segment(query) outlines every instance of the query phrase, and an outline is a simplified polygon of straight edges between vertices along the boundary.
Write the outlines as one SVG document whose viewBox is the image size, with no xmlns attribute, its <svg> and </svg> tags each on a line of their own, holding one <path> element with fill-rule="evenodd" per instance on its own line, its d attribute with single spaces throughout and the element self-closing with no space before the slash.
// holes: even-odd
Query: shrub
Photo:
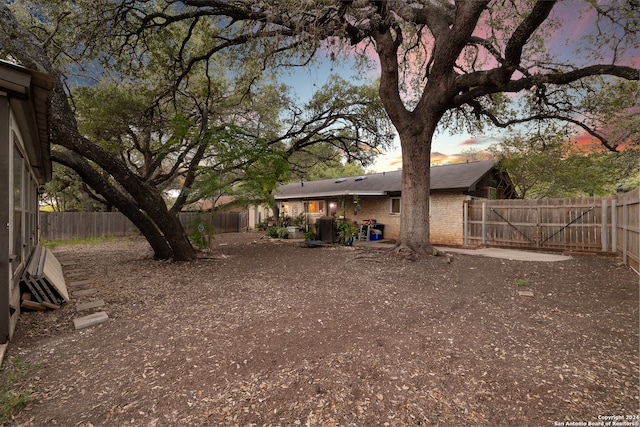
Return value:
<svg viewBox="0 0 640 427">
<path fill-rule="evenodd" d="M 195 226 L 195 230 L 188 235 L 189 239 L 194 246 L 201 250 L 207 248 L 210 244 L 213 237 L 213 227 L 209 223 L 205 221 L 200 221 Z M 199 230 L 202 229 L 202 231 Z"/>
<path fill-rule="evenodd" d="M 278 228 L 274 226 L 270 226 L 266 228 L 265 232 L 266 236 L 273 238 L 278 238 Z"/>
</svg>

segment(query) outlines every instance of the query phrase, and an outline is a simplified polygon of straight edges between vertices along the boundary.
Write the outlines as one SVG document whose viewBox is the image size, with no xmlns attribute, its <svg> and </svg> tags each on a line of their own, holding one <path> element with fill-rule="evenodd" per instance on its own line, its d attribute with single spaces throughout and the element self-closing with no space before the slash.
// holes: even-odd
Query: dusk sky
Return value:
<svg viewBox="0 0 640 427">
<path fill-rule="evenodd" d="M 555 56 L 564 60 L 570 59 L 575 65 L 581 65 L 580 57 L 576 57 L 574 51 L 588 42 L 581 38 L 595 28 L 595 13 L 590 13 L 581 17 L 578 11 L 585 3 L 573 1 L 564 1 L 557 4 L 552 13 L 563 20 L 563 25 L 556 31 L 555 36 L 547 45 Z M 300 68 L 290 75 L 287 83 L 293 86 L 302 100 L 309 98 L 313 92 L 323 85 L 331 73 L 337 73 L 349 79 L 356 80 L 363 78 L 376 79 L 379 74 L 376 68 L 363 75 L 361 70 L 347 64 L 339 64 L 333 63 L 328 59 L 315 67 Z M 483 135 L 458 134 L 450 135 L 447 130 L 436 135 L 432 148 L 432 163 L 439 163 L 456 162 L 460 153 L 469 149 L 484 149 L 500 141 L 506 131 L 499 129 L 487 129 L 487 134 Z M 367 168 L 380 172 L 400 169 L 402 165 L 398 141 L 396 147 L 380 155 L 374 166 Z M 640 67 L 640 51 L 636 51 L 631 57 L 625 59 L 625 65 Z M 583 139 L 580 134 L 576 139 Z"/>
</svg>

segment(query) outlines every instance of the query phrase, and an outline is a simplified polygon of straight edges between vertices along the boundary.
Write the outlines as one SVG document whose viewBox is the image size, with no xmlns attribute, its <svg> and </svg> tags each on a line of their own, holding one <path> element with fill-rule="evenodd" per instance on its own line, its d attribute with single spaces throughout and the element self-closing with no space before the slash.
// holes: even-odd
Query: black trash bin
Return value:
<svg viewBox="0 0 640 427">
<path fill-rule="evenodd" d="M 316 231 L 318 236 L 318 240 L 329 243 L 335 243 L 337 234 L 336 229 L 335 222 L 333 217 L 321 217 L 316 220 Z"/>
</svg>

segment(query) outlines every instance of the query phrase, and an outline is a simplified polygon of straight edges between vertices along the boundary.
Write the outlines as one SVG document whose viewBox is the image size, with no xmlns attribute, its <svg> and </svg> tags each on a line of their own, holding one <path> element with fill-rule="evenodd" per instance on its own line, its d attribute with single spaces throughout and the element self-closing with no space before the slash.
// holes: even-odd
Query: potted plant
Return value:
<svg viewBox="0 0 640 427">
<path fill-rule="evenodd" d="M 351 246 L 358 232 L 358 228 L 350 224 L 346 221 L 342 221 L 337 225 L 338 233 L 339 238 L 341 243 L 346 246 Z"/>
</svg>

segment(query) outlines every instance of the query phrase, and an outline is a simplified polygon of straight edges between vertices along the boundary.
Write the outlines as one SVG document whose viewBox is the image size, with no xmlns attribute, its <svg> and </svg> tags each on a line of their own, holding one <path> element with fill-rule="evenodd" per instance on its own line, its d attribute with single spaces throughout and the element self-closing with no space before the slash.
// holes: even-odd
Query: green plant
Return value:
<svg viewBox="0 0 640 427">
<path fill-rule="evenodd" d="M 279 219 L 281 228 L 282 227 L 286 227 L 291 225 L 292 224 L 292 220 L 290 216 L 283 214 L 282 214 Z"/>
<path fill-rule="evenodd" d="M 266 231 L 268 227 L 272 226 L 272 225 L 274 222 L 274 220 L 272 216 L 268 217 L 257 225 L 256 227 L 257 229 L 262 231 Z"/>
<path fill-rule="evenodd" d="M 265 232 L 266 236 L 273 238 L 278 238 L 278 228 L 274 226 L 270 226 L 266 228 Z"/>
<path fill-rule="evenodd" d="M 317 234 L 313 231 L 308 231 L 304 233 L 304 237 L 305 241 L 314 241 L 318 240 L 318 238 Z"/>
<path fill-rule="evenodd" d="M 213 227 L 208 222 L 204 221 L 200 221 L 195 224 L 195 230 L 188 235 L 189 239 L 193 245 L 202 250 L 208 247 L 213 237 Z"/>
<path fill-rule="evenodd" d="M 358 232 L 358 228 L 350 224 L 346 221 L 342 221 L 337 224 L 338 235 L 341 243 L 346 245 L 350 245 Z"/>
<path fill-rule="evenodd" d="M 267 236 L 273 238 L 287 238 L 288 236 L 288 231 L 286 227 L 281 227 L 271 226 L 267 228 L 266 233 Z"/>
<path fill-rule="evenodd" d="M 527 284 L 527 280 L 525 279 L 515 278 L 513 283 L 519 287 L 525 286 Z"/>
<path fill-rule="evenodd" d="M 303 227 L 306 223 L 306 217 L 305 213 L 300 213 L 300 214 L 296 216 L 293 220 L 292 224 L 295 226 L 299 227 Z"/>
<path fill-rule="evenodd" d="M 21 357 L 13 357 L 7 359 L 5 365 L 0 374 L 4 378 L 0 382 L 0 424 L 6 423 L 10 418 L 13 413 L 23 408 L 30 402 L 34 400 L 35 387 L 31 385 L 25 390 L 19 391 L 14 390 L 14 386 L 18 379 L 25 377 L 31 369 L 40 366 L 37 364 L 31 364 L 25 363 Z"/>
</svg>

